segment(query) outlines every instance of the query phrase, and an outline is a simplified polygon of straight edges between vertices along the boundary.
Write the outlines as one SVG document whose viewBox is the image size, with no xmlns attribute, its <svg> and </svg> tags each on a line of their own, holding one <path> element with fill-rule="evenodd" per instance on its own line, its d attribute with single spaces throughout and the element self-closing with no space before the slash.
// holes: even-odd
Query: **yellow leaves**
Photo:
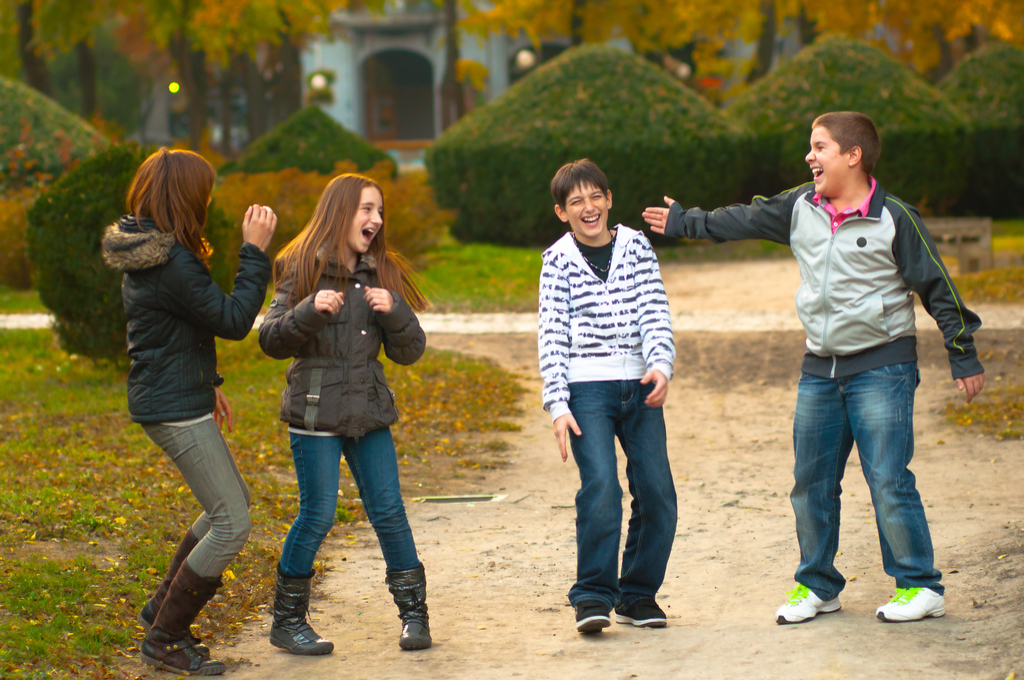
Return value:
<svg viewBox="0 0 1024 680">
<path fill-rule="evenodd" d="M 152 567 L 150 567 L 145 570 L 148 574 L 152 575 L 156 575 L 158 574 L 158 570 Z"/>
<path fill-rule="evenodd" d="M 117 517 L 113 520 L 118 524 L 124 526 L 127 522 L 126 518 L 122 517 Z"/>
<path fill-rule="evenodd" d="M 235 580 L 236 577 L 233 571 L 227 568 L 222 574 L 222 580 L 227 581 Z"/>
<path fill-rule="evenodd" d="M 486 79 L 489 74 L 488 68 L 484 65 L 476 61 L 464 59 L 459 59 L 456 63 L 456 77 L 459 82 L 464 82 L 469 81 L 475 89 L 483 91 L 486 87 Z"/>
</svg>

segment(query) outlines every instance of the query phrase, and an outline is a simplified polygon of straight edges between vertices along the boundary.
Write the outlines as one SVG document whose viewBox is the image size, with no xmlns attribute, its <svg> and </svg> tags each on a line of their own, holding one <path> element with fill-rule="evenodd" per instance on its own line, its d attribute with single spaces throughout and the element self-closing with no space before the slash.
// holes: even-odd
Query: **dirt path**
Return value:
<svg viewBox="0 0 1024 680">
<path fill-rule="evenodd" d="M 575 575 L 574 494 L 579 482 L 574 464 L 559 461 L 546 414 L 540 409 L 535 335 L 430 335 L 429 345 L 489 357 L 524 376 L 522 432 L 508 434 L 510 465 L 474 480 L 481 490 L 507 495 L 501 502 L 470 505 L 408 504 L 410 519 L 428 575 L 434 648 L 420 653 L 402 653 L 397 646 L 398 621 L 383 582 L 385 567 L 372 531 L 366 524 L 324 547 L 333 569 L 321 584 L 313 618 L 317 631 L 336 642 L 336 653 L 322 658 L 296 658 L 273 649 L 267 641 L 268 620 L 249 626 L 232 647 L 214 651 L 240 662 L 228 671 L 233 678 L 613 678 L 1004 678 L 1013 670 L 1022 671 L 1021 596 L 1024 585 L 1024 500 L 1020 493 L 1022 443 L 997 441 L 952 427 L 936 412 L 955 396 L 937 331 L 921 333 L 922 384 L 917 394 L 915 471 L 925 503 L 947 594 L 947 616 L 906 625 L 881 624 L 873 610 L 892 596 L 894 585 L 882 570 L 869 494 L 854 456 L 847 470 L 841 551 L 836 565 L 851 581 L 841 597 L 843 611 L 802 626 L 777 626 L 772 615 L 791 586 L 798 555 L 788 494 L 792 484 L 791 422 L 803 335 L 799 332 L 677 333 L 679 358 L 666 410 L 680 515 L 674 552 L 660 597 L 671 619 L 666 630 L 638 630 L 616 625 L 595 637 L 576 635 L 566 593 Z M 979 346 L 994 356 L 987 363 L 989 379 L 1017 380 L 1024 332 L 999 330 L 980 337 Z M 749 266 L 735 271 L 738 288 L 761 280 L 760 293 L 735 308 L 773 309 L 791 302 L 796 283 Z M 666 273 L 674 311 L 709 302 L 710 282 L 728 277 L 694 268 L 681 274 Z M 703 275 L 709 285 L 703 295 L 690 295 Z"/>
</svg>

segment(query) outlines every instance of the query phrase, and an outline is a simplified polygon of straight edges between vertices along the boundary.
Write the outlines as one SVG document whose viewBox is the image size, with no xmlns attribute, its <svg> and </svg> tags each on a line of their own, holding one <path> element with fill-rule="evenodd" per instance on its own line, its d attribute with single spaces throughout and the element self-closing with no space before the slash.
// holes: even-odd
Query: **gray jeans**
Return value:
<svg viewBox="0 0 1024 680">
<path fill-rule="evenodd" d="M 218 578 L 243 547 L 249 535 L 251 525 L 248 510 L 250 494 L 224 438 L 214 421 L 210 419 L 186 426 L 177 426 L 162 424 L 143 424 L 144 431 L 165 453 L 178 468 L 204 512 L 193 524 L 192 529 L 199 542 L 187 558 L 188 565 L 197 575 L 207 578 Z"/>
</svg>

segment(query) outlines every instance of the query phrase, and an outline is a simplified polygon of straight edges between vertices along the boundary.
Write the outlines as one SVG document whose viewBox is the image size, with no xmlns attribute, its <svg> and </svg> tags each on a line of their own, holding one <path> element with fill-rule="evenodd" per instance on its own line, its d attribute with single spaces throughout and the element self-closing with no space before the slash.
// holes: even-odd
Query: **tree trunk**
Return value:
<svg viewBox="0 0 1024 680">
<path fill-rule="evenodd" d="M 799 38 L 802 47 L 812 44 L 816 40 L 818 33 L 816 22 L 810 19 L 807 14 L 805 5 L 801 3 L 798 19 Z"/>
<path fill-rule="evenodd" d="M 938 82 L 954 68 L 954 60 L 952 50 L 952 46 L 946 38 L 944 29 L 938 24 L 933 25 L 933 35 L 939 47 L 940 57 L 939 63 L 929 71 L 929 75 L 931 82 Z"/>
<path fill-rule="evenodd" d="M 776 26 L 775 7 L 774 0 L 761 0 L 760 8 L 763 18 L 762 30 L 758 42 L 755 65 L 748 75 L 746 80 L 747 84 L 752 83 L 766 75 L 770 70 L 775 50 Z"/>
<path fill-rule="evenodd" d="M 16 14 L 19 27 L 19 55 L 21 59 L 26 82 L 32 87 L 49 97 L 51 93 L 48 70 L 45 60 L 37 51 L 34 42 L 34 29 L 32 24 L 33 4 L 31 0 L 17 6 Z"/>
<path fill-rule="evenodd" d="M 200 151 L 203 133 L 206 129 L 207 115 L 206 107 L 207 89 L 205 54 L 202 50 L 192 50 L 189 40 L 179 32 L 171 41 L 172 53 L 178 63 L 179 76 L 188 101 L 187 110 L 188 114 L 189 146 L 194 151 Z"/>
<path fill-rule="evenodd" d="M 267 131 L 267 96 L 264 79 L 258 65 L 248 53 L 241 55 L 239 60 L 243 86 L 246 94 L 246 109 L 250 143 L 259 137 Z"/>
<path fill-rule="evenodd" d="M 232 90 L 234 82 L 234 71 L 230 64 L 221 69 L 219 82 L 221 111 L 220 109 L 221 139 L 220 151 L 223 156 L 230 158 L 233 154 L 231 139 L 231 131 L 233 123 L 232 116 Z"/>
<path fill-rule="evenodd" d="M 457 0 L 445 0 L 444 6 L 446 38 L 446 65 L 441 87 L 442 129 L 446 129 L 464 116 L 466 112 L 465 96 L 463 89 L 463 84 L 458 81 L 456 64 L 459 58 L 459 36 L 457 26 Z"/>
<path fill-rule="evenodd" d="M 571 34 L 571 45 L 575 47 L 583 44 L 583 17 L 586 10 L 587 0 L 573 0 L 572 5 L 571 26 L 570 36 Z"/>
<path fill-rule="evenodd" d="M 276 90 L 275 104 L 276 112 L 276 124 L 283 121 L 302 108 L 302 73 L 299 47 L 288 33 L 282 32 L 279 50 L 279 59 L 282 67 L 275 80 Z"/>
<path fill-rule="evenodd" d="M 94 52 L 86 40 L 81 40 L 75 46 L 77 61 L 79 82 L 81 89 L 80 111 L 81 117 L 87 120 L 91 119 L 96 111 L 96 80 L 97 70 Z"/>
</svg>

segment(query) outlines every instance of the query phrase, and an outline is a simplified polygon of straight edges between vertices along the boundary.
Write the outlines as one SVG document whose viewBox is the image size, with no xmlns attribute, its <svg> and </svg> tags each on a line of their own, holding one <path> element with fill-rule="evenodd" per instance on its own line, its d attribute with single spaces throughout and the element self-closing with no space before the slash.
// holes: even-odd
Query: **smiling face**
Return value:
<svg viewBox="0 0 1024 680">
<path fill-rule="evenodd" d="M 606 244 L 612 239 L 608 227 L 608 214 L 612 204 L 612 191 L 604 192 L 591 184 L 586 184 L 573 189 L 566 198 L 564 208 L 556 204 L 555 211 L 560 220 L 569 224 L 578 240 L 586 245 L 598 247 Z"/>
<path fill-rule="evenodd" d="M 811 169 L 816 192 L 830 199 L 840 196 L 855 182 L 860 181 L 862 173 L 859 167 L 862 154 L 860 147 L 855 146 L 842 153 L 839 143 L 834 140 L 827 128 L 820 126 L 813 129 L 810 140 L 811 149 L 805 158 Z"/>
<path fill-rule="evenodd" d="M 359 255 L 367 252 L 373 240 L 383 225 L 383 199 L 381 193 L 376 187 L 367 186 L 362 189 L 358 208 L 344 240 L 343 244 L 345 260 L 350 270 L 354 270 Z"/>
</svg>

